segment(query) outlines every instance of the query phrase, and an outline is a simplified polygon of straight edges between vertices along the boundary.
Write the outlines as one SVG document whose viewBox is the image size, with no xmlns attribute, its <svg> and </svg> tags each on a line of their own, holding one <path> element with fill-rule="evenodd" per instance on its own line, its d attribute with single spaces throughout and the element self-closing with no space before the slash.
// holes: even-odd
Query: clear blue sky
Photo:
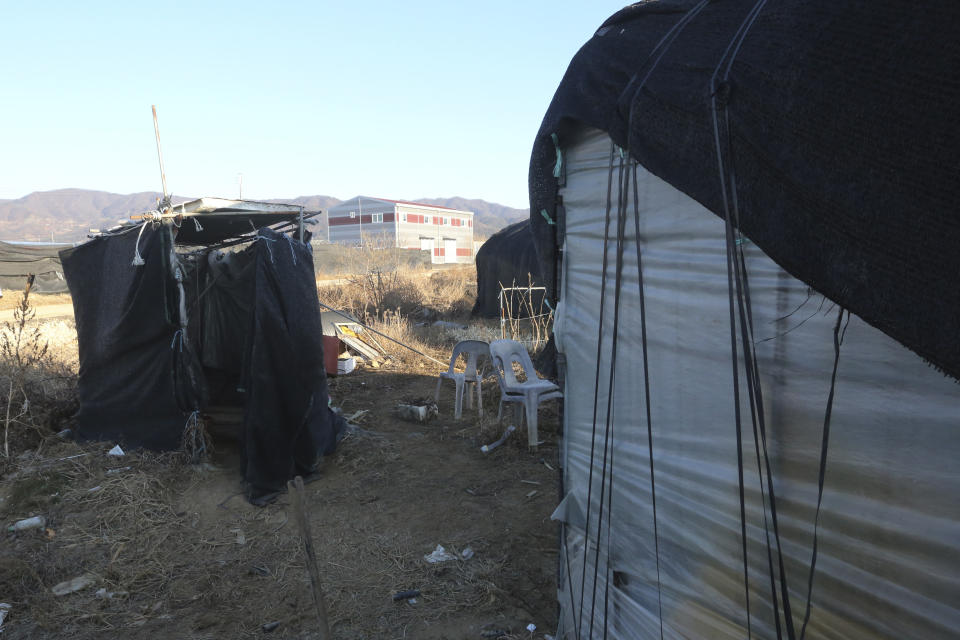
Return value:
<svg viewBox="0 0 960 640">
<path fill-rule="evenodd" d="M 243 174 L 244 198 L 282 198 L 318 194 L 347 198 L 359 193 L 399 198 L 462 196 L 527 207 L 526 175 L 532 141 L 547 106 L 572 56 L 608 16 L 628 3 L 623 0 L 448 2 L 129 2 L 38 2 L 6 2 L 0 12 L 0 198 L 17 198 L 34 191 L 73 187 L 124 193 L 161 189 L 150 107 L 157 104 L 168 184 L 175 195 L 236 196 L 238 172 Z"/>
</svg>

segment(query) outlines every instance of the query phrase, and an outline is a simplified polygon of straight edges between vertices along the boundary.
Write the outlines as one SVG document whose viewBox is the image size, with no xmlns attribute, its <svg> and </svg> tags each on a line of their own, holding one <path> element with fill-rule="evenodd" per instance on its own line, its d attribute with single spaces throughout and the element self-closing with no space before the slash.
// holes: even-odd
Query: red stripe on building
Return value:
<svg viewBox="0 0 960 640">
<path fill-rule="evenodd" d="M 328 224 L 331 226 L 352 225 L 357 225 L 361 224 L 359 217 L 338 216 L 330 219 Z M 383 213 L 383 222 L 393 222 L 396 216 L 392 213 Z M 364 214 L 362 217 L 362 224 L 380 224 L 378 223 L 373 223 L 371 215 Z"/>
<path fill-rule="evenodd" d="M 465 256 L 469 257 L 471 254 L 471 250 L 467 248 L 458 248 L 456 254 L 459 258 L 461 256 Z"/>
</svg>

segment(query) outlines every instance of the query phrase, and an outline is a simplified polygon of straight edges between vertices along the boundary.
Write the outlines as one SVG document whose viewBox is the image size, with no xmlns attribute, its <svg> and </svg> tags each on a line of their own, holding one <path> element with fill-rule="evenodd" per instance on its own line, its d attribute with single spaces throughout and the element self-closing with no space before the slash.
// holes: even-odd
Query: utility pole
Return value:
<svg viewBox="0 0 960 640">
<path fill-rule="evenodd" d="M 242 188 L 243 176 L 242 172 L 237 174 L 239 186 L 239 200 L 242 200 Z"/>
<path fill-rule="evenodd" d="M 362 196 L 358 196 L 359 215 L 360 225 L 360 248 L 362 249 L 363 245 L 362 228 Z"/>
</svg>

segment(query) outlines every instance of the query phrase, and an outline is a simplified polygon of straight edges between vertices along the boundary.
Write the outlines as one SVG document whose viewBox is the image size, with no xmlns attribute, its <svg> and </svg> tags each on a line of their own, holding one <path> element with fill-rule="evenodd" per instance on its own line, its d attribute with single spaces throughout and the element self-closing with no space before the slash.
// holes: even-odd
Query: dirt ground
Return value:
<svg viewBox="0 0 960 640">
<path fill-rule="evenodd" d="M 525 431 L 487 455 L 478 447 L 499 437 L 496 384 L 484 388 L 484 417 L 465 407 L 463 420 L 453 420 L 453 384 L 442 388 L 439 417 L 424 425 L 403 421 L 394 414 L 398 401 L 433 396 L 437 366 L 428 362 L 417 367 L 366 369 L 330 381 L 331 401 L 347 415 L 367 411 L 306 488 L 307 512 L 334 639 L 381 639 L 542 638 L 556 629 L 557 528 L 549 517 L 557 502 L 556 406 L 549 402 L 540 412 L 541 445 L 536 452 L 527 451 Z M 105 455 L 114 443 L 77 444 L 57 437 L 0 464 L 0 601 L 12 605 L 3 626 L 3 638 L 315 638 L 317 626 L 302 543 L 287 494 L 265 508 L 251 506 L 242 495 L 239 450 L 230 430 L 215 429 L 215 452 L 208 464 L 187 465 L 179 455 L 129 451 L 122 458 Z M 10 532 L 7 525 L 33 515 L 46 516 L 45 528 Z M 89 585 L 59 597 L 50 591 L 56 584 L 86 575 Z M 423 559 L 440 544 L 456 558 L 433 564 Z M 416 597 L 394 601 L 392 595 L 403 590 L 420 590 Z"/>
</svg>

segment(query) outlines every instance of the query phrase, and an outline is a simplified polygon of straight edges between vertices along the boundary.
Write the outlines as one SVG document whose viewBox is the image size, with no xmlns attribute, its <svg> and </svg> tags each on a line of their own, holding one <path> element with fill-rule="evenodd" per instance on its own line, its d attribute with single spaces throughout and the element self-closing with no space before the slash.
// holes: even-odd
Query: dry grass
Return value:
<svg viewBox="0 0 960 640">
<path fill-rule="evenodd" d="M 216 496 L 205 506 L 183 500 L 213 475 L 236 472 L 186 464 L 184 455 L 129 452 L 122 459 L 106 456 L 108 443 L 52 443 L 44 456 L 24 455 L 3 482 L 10 490 L 0 510 L 9 520 L 43 512 L 48 518 L 48 530 L 17 535 L 0 555 L 0 589 L 18 614 L 18 628 L 30 634 L 72 634 L 88 638 L 102 633 L 125 635 L 179 618 L 189 611 L 196 637 L 259 637 L 261 624 L 276 619 L 287 629 L 313 626 L 303 546 L 284 499 L 263 509 L 252 507 L 239 498 Z M 434 565 L 424 562 L 431 543 L 412 537 L 410 531 L 385 529 L 354 518 L 352 510 L 382 466 L 400 458 L 391 443 L 377 437 L 352 435 L 350 444 L 337 453 L 335 464 L 357 479 L 356 488 L 343 487 L 344 492 L 308 485 L 314 532 L 331 625 L 345 638 L 403 638 L 402 630 L 413 624 L 456 618 L 457 611 L 497 611 L 507 597 L 498 586 L 506 559 L 498 543 L 475 537 L 444 539 L 444 544 L 458 559 Z M 81 575 L 93 576 L 94 585 L 64 598 L 52 595 L 51 586 Z M 391 600 L 392 593 L 418 588 L 417 605 Z M 459 554 L 469 545 L 477 555 L 467 560 Z M 238 603 L 257 603 L 252 609 L 240 608 Z M 14 501 L 15 494 L 34 499 Z"/>
<path fill-rule="evenodd" d="M 30 299 L 31 305 L 36 306 L 42 306 L 66 304 L 70 304 L 72 299 L 69 293 L 53 294 L 42 294 L 32 293 Z M 22 294 L 22 290 L 12 290 L 8 289 L 3 292 L 3 296 L 0 300 L 0 310 L 7 310 L 15 308 L 19 303 Z"/>
<path fill-rule="evenodd" d="M 348 310 L 362 320 L 382 319 L 387 312 L 397 313 L 417 319 L 445 319 L 465 317 L 471 310 L 475 300 L 475 274 L 472 267 L 458 267 L 434 271 L 413 268 L 409 269 L 390 270 L 375 268 L 364 272 L 343 277 L 341 284 L 318 287 L 318 295 L 323 303 L 334 308 Z"/>
<path fill-rule="evenodd" d="M 27 292 L 18 296 L 18 303 L 13 312 L 13 319 L 0 325 L 0 405 L 3 428 L 1 456 L 8 459 L 11 452 L 35 446 L 77 408 L 77 361 L 76 334 L 72 327 L 62 321 L 40 322 L 35 319 L 34 297 Z"/>
</svg>

